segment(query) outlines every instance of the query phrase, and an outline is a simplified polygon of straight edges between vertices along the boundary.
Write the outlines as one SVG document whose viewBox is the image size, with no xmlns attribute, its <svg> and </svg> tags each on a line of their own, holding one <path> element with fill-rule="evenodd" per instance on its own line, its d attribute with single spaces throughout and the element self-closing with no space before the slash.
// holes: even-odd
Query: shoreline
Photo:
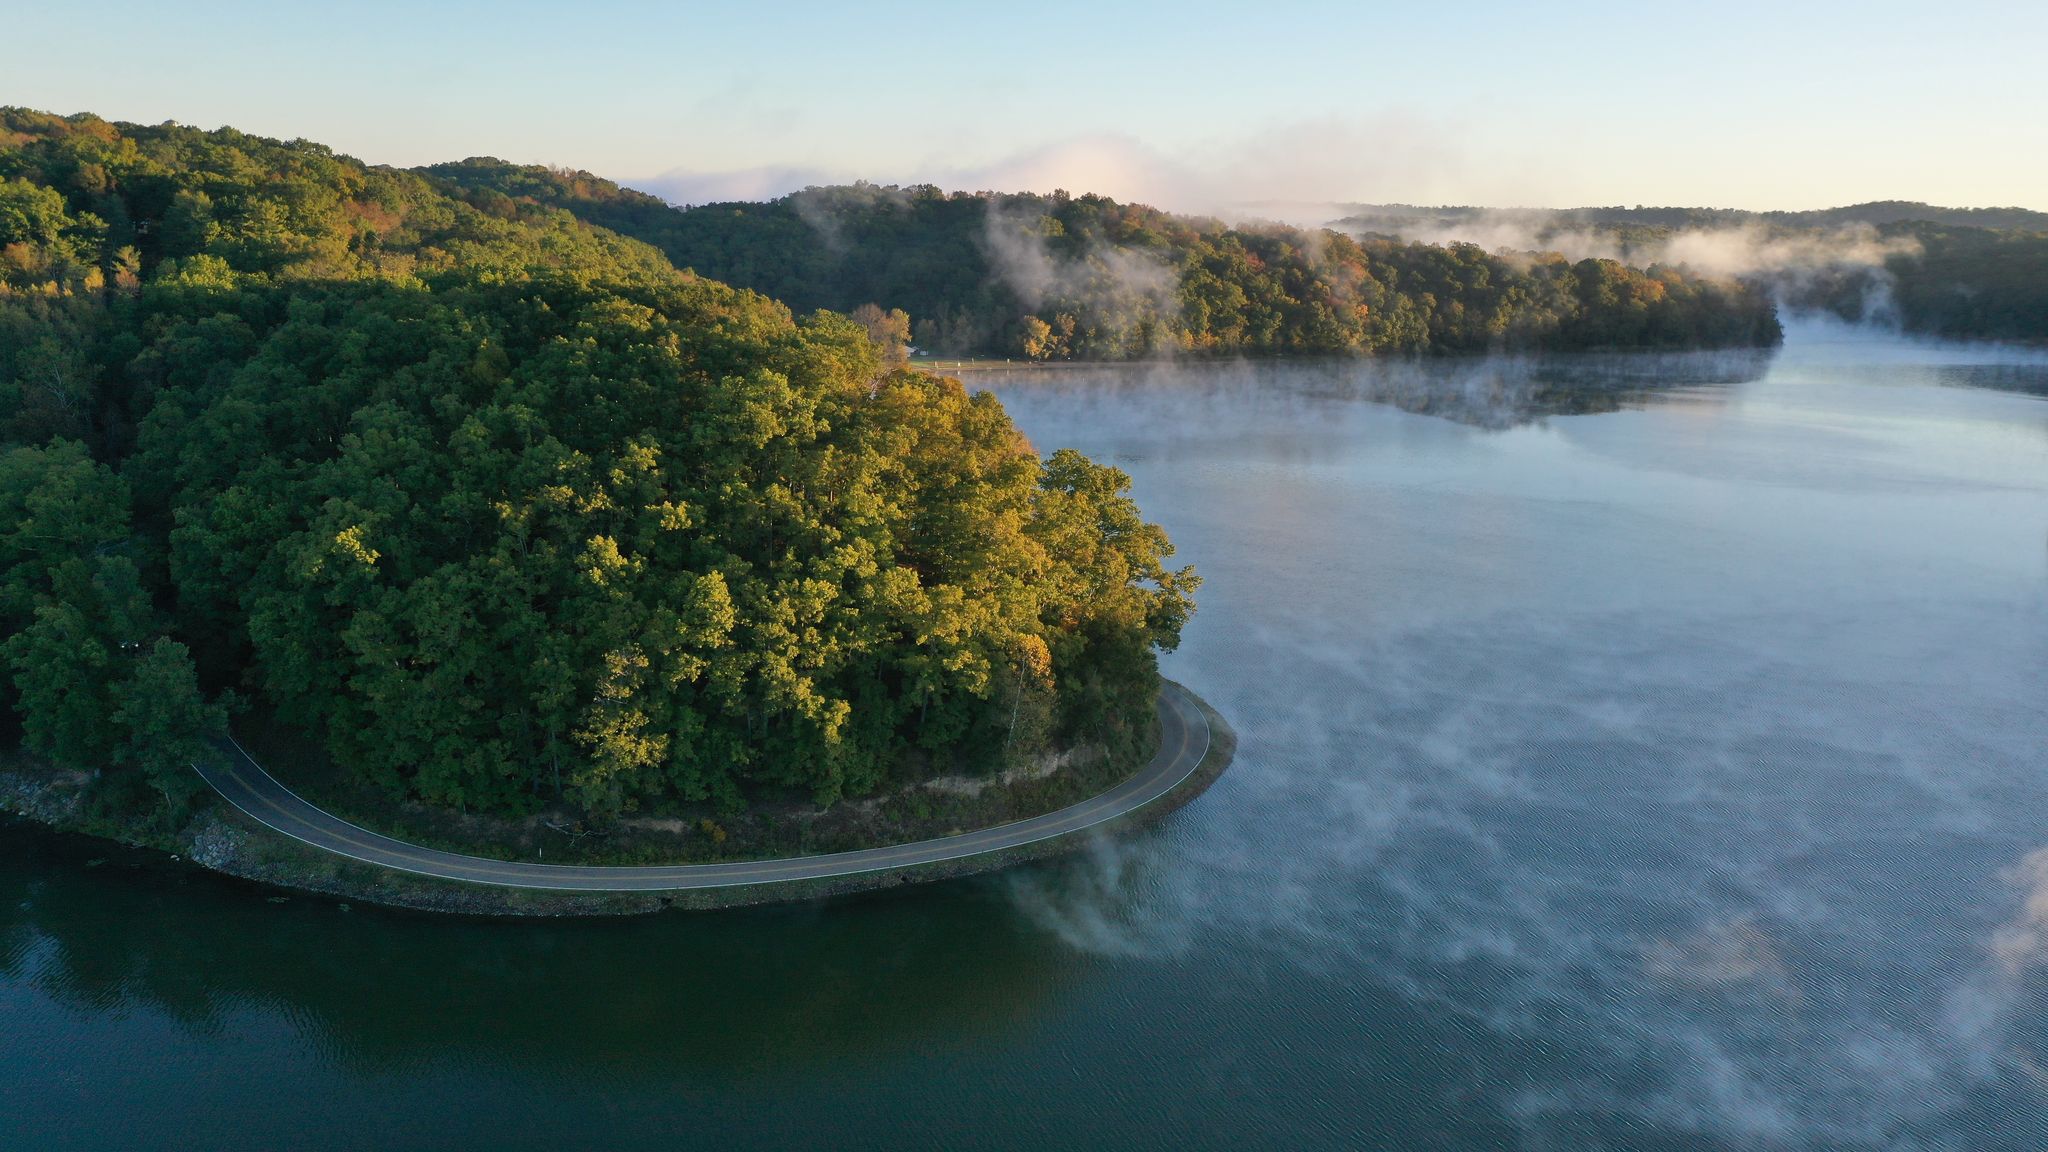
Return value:
<svg viewBox="0 0 2048 1152">
<path fill-rule="evenodd" d="M 1294 363 L 1369 363 L 1376 362 L 1481 360 L 1495 358 L 1547 358 L 1655 356 L 1776 353 L 1788 343 L 1783 336 L 1772 342 L 1686 345 L 1602 345 L 1576 349 L 1527 347 L 1432 349 L 1392 352 L 1353 351 L 1241 351 L 1179 350 L 1132 358 L 1039 360 L 980 357 L 911 357 L 905 362 L 908 367 L 940 375 L 958 373 L 1080 370 L 1175 365 Z M 1948 343 L 2021 346 L 2009 341 L 1973 340 L 1905 334 L 1906 339 L 1944 341 Z M 2038 347 L 2048 347 L 2047 339 Z"/>
<path fill-rule="evenodd" d="M 291 839 L 244 815 L 219 797 L 175 832 L 153 833 L 125 827 L 81 811 L 85 778 L 79 775 L 0 769 L 0 807 L 64 834 L 90 836 L 165 854 L 173 862 L 273 888 L 416 911 L 495 917 L 632 916 L 675 908 L 704 910 L 809 900 L 985 873 L 1080 850 L 1101 837 L 1125 834 L 1152 825 L 1206 791 L 1231 763 L 1236 748 L 1236 733 L 1207 702 L 1187 692 L 1209 723 L 1211 736 L 1207 754 L 1185 778 L 1154 800 L 1100 825 L 1018 847 L 956 859 L 831 878 L 652 892 L 584 892 L 504 887 L 424 876 L 351 860 Z M 1117 783 L 1143 770 L 1142 762 Z"/>
</svg>

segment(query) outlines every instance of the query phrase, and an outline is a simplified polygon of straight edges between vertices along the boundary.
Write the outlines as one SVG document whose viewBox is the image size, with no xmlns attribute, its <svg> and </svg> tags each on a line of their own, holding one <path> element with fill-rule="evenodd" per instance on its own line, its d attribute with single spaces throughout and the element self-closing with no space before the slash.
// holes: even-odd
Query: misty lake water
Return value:
<svg viewBox="0 0 2048 1152">
<path fill-rule="evenodd" d="M 1208 794 L 1152 832 L 1056 865 L 879 896 L 776 909 L 575 923 L 463 922 L 290 898 L 14 824 L 0 830 L 0 1148 L 751 1148 L 2048 1148 L 2048 358 L 1800 328 L 1775 356 L 1208 366 L 981 375 L 1041 448 L 1073 445 L 1132 474 L 1138 499 L 1204 575 L 1199 614 L 1165 667 L 1232 719 L 1242 738 L 1236 764 Z"/>
</svg>

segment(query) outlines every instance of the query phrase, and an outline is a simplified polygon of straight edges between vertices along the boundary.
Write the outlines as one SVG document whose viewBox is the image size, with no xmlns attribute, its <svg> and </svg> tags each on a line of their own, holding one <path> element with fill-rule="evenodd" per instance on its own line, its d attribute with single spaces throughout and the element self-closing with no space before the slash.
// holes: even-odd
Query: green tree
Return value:
<svg viewBox="0 0 2048 1152">
<path fill-rule="evenodd" d="M 23 178 L 0 180 L 0 246 L 15 245 L 46 247 L 55 245 L 72 222 L 67 214 L 64 196 L 55 189 L 39 186 Z"/>
<path fill-rule="evenodd" d="M 0 647 L 12 673 L 27 745 L 64 767 L 95 772 L 108 765 L 119 742 L 119 729 L 109 721 L 115 709 L 115 692 L 150 633 L 151 610 L 134 565 L 123 557 L 101 557 L 91 582 L 68 599 L 45 598 L 34 610 L 32 621 Z"/>
<path fill-rule="evenodd" d="M 0 109 L 0 170 L 23 209 L 0 306 L 0 594 L 8 668 L 32 748 L 177 812 L 190 777 L 181 770 L 220 723 L 198 685 L 241 682 L 369 781 L 430 803 L 519 813 L 559 799 L 602 819 L 637 808 L 803 794 L 822 801 L 874 792 L 905 773 L 987 768 L 1056 739 L 1123 740 L 1144 729 L 1152 702 L 1151 651 L 1175 639 L 1192 577 L 1163 570 L 1164 536 L 1142 522 L 1117 479 L 1065 458 L 1043 464 L 994 399 L 901 365 L 910 321 L 894 303 L 861 316 L 806 312 L 677 269 L 657 251 L 576 215 L 660 228 L 678 214 L 581 176 L 473 162 L 456 168 L 505 188 L 367 167 L 311 143 Z M 830 245 L 787 243 L 842 224 L 846 251 L 902 248 L 864 303 L 937 279 L 959 294 L 933 315 L 953 340 L 1002 340 L 1021 312 L 976 266 L 984 202 L 858 186 L 776 208 L 777 242 L 731 253 L 769 278 L 817 276 L 840 259 Z M 1141 350 L 1176 340 L 1165 295 L 1114 275 L 1166 257 L 1169 223 L 1085 197 L 1049 213 L 1035 235 L 1108 292 L 1102 308 L 1051 311 L 1062 347 Z M 1153 253 L 1138 263 L 1087 246 L 1101 237 Z"/>
<path fill-rule="evenodd" d="M 109 468 L 92 460 L 81 443 L 59 440 L 42 447 L 19 446 L 0 451 L 0 620 L 10 631 L 26 627 L 38 601 L 50 597 L 78 599 L 86 594 L 95 569 L 95 560 L 129 539 L 130 495 L 127 485 Z"/>
<path fill-rule="evenodd" d="M 215 745 L 226 733 L 227 708 L 224 702 L 207 702 L 198 684 L 195 666 L 184 644 L 159 636 L 135 661 L 125 680 L 113 685 L 111 718 L 125 733 L 113 750 L 115 762 L 138 769 L 163 799 L 168 822 L 176 824 L 205 786 L 191 766 L 219 754 Z"/>
</svg>

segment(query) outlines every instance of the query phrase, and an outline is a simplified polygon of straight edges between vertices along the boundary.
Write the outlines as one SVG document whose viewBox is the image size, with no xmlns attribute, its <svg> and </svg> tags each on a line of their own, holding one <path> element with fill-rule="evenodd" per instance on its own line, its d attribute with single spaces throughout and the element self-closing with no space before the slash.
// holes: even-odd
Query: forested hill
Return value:
<svg viewBox="0 0 2048 1152">
<path fill-rule="evenodd" d="M 1869 300 L 1878 293 L 1895 308 L 1907 330 L 1943 336 L 2038 342 L 2048 341 L 2048 227 L 2038 231 L 2000 230 L 1922 223 L 1892 225 L 1880 230 L 1883 236 L 1908 242 L 1913 250 L 1885 261 L 1888 282 L 1854 278 L 1835 286 L 1829 302 L 1843 315 L 1853 317 L 1866 309 Z"/>
<path fill-rule="evenodd" d="M 422 169 L 490 212 L 565 210 L 656 245 L 678 266 L 806 307 L 849 311 L 866 304 L 910 314 L 915 344 L 936 352 L 1119 360 L 1163 353 L 1282 354 L 1767 345 L 1782 335 L 1769 299 L 1746 285 L 1702 278 L 1675 267 L 1636 269 L 1613 261 L 1493 254 L 1468 245 L 1409 244 L 1280 227 L 1241 229 L 1093 196 L 971 194 L 865 185 L 816 188 L 764 203 L 727 203 L 678 210 L 590 175 L 476 159 Z"/>
<path fill-rule="evenodd" d="M 1423 206 L 1403 204 L 1352 204 L 1338 206 L 1346 224 L 1382 231 L 1401 231 L 1403 225 L 1421 224 L 1440 225 L 1509 218 L 1556 226 L 1591 226 L 1679 230 L 1764 225 L 1792 228 L 1832 228 L 1853 225 L 1923 224 L 1998 230 L 2048 231 L 2048 213 L 2017 207 L 1955 208 L 1910 201 L 1878 201 L 1826 209 L 1761 211 L 1681 206 L 1617 206 L 1558 209 L 1503 209 L 1475 206 Z"/>
<path fill-rule="evenodd" d="M 1826 309 L 1849 320 L 1880 319 L 1914 333 L 1948 337 L 2048 342 L 2048 213 L 2018 208 L 1948 208 L 1912 202 L 1884 201 L 1824 210 L 1788 212 L 1659 207 L 1547 210 L 1354 204 L 1339 225 L 1349 230 L 1395 237 L 1485 237 L 1489 241 L 1617 254 L 1629 261 L 1660 259 L 1670 252 L 1707 250 L 1738 257 L 1753 282 L 1768 285 L 1791 310 Z"/>
<path fill-rule="evenodd" d="M 1196 579 L 1128 497 L 1128 478 L 1069 451 L 1041 460 L 993 398 L 897 366 L 856 322 L 827 312 L 799 318 L 767 298 L 674 270 L 657 250 L 534 204 L 472 204 L 417 174 L 373 168 L 310 143 L 0 109 L 0 696 L 36 756 L 96 775 L 95 804 L 176 819 L 199 784 L 186 765 L 209 752 L 238 692 L 320 740 L 339 762 L 396 793 L 474 811 L 564 805 L 591 818 L 702 803 L 729 809 L 792 792 L 827 802 L 930 772 L 987 770 L 1081 743 L 1131 753 L 1150 725 L 1158 649 L 1176 643 Z"/>
</svg>

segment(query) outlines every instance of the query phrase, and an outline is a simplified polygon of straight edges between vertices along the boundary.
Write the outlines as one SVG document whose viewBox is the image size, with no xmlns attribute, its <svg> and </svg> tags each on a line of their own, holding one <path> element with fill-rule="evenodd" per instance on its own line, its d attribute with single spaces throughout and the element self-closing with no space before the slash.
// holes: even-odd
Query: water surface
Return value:
<svg viewBox="0 0 2048 1152">
<path fill-rule="evenodd" d="M 1041 448 L 1072 445 L 1119 466 L 1205 579 L 1199 613 L 1167 667 L 1233 719 L 1242 742 L 1231 773 L 1156 832 L 1060 865 L 901 893 L 790 908 L 590 923 L 470 923 L 341 907 L 153 866 L 95 843 L 0 828 L 0 1148 L 726 1147 L 1623 1149 L 2048 1148 L 2048 398 L 2048 362 L 2027 354 L 1914 345 L 1832 329 L 1800 329 L 1779 355 L 1140 368 L 983 376 Z"/>
</svg>

